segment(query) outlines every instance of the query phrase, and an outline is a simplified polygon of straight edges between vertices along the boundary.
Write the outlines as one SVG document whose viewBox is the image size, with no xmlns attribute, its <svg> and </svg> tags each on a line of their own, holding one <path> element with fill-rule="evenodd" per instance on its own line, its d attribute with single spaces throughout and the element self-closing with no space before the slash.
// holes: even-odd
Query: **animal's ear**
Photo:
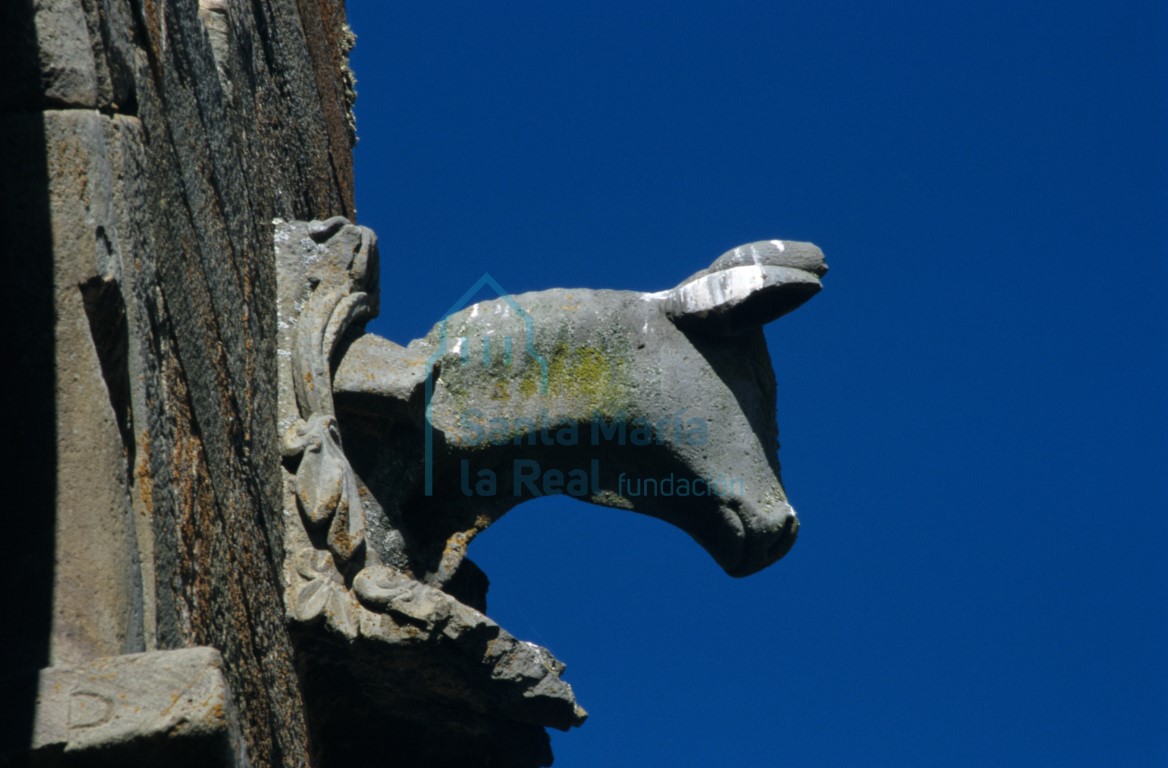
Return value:
<svg viewBox="0 0 1168 768">
<path fill-rule="evenodd" d="M 708 268 L 688 278 L 664 295 L 665 312 L 680 329 L 704 335 L 731 335 L 760 327 L 797 308 L 821 289 L 820 278 L 828 271 L 822 251 L 811 243 L 769 240 L 739 246 L 723 254 Z"/>
</svg>

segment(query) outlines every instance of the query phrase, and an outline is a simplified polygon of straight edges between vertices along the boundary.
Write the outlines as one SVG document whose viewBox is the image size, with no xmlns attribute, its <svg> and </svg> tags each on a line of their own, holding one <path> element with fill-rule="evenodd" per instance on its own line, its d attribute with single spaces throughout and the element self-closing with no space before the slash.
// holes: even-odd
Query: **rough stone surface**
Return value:
<svg viewBox="0 0 1168 768">
<path fill-rule="evenodd" d="M 41 53 L 40 65 L 44 98 L 47 103 L 64 107 L 98 107 L 98 83 L 92 48 L 87 28 L 84 8 L 73 0 L 37 0 L 35 4 L 35 21 L 38 46 Z"/>
<path fill-rule="evenodd" d="M 335 765 L 355 760 L 458 766 L 539 766 L 552 761 L 544 726 L 571 728 L 585 717 L 549 651 L 514 638 L 485 615 L 486 576 L 463 557 L 470 538 L 519 499 L 457 504 L 466 406 L 513 422 L 541 404 L 561 422 L 636 415 L 657 423 L 696 400 L 714 405 L 722 442 L 705 451 L 673 447 L 613 455 L 615 466 L 704 470 L 732 457 L 748 468 L 756 494 L 672 510 L 643 507 L 687 529 L 732 572 L 745 573 L 779 558 L 794 538 L 794 519 L 776 475 L 773 382 L 758 326 L 813 294 L 822 271 L 817 249 L 759 244 L 735 251 L 663 295 L 552 290 L 525 298 L 550 335 L 523 347 L 535 364 L 468 366 L 470 345 L 500 331 L 506 302 L 473 307 L 452 319 L 459 326 L 402 348 L 360 335 L 363 319 L 376 310 L 376 258 L 369 236 L 340 217 L 353 218 L 351 35 L 341 0 L 6 0 L 0 7 L 0 144 L 5 151 L 0 190 L 12 299 L 3 307 L 12 317 L 19 454 L 6 469 L 22 484 L 5 563 L 26 582 L 9 597 L 22 629 L 0 657 L 0 765 Z M 308 222 L 310 247 L 349 246 L 337 293 L 301 293 L 311 331 L 278 348 L 287 314 L 277 285 L 273 220 Z M 429 385 L 435 385 L 437 497 L 422 501 L 419 443 Z M 641 509 L 606 471 L 596 502 Z M 471 453 L 499 463 L 518 456 L 480 444 Z M 277 362 L 298 343 L 299 369 Z M 565 469 L 578 455 L 548 452 Z M 758 437 L 735 445 L 733 433 Z"/>
<path fill-rule="evenodd" d="M 411 721 L 417 733 L 397 739 L 395 750 L 435 761 L 433 736 L 442 743 L 442 759 L 500 761 L 508 765 L 541 765 L 551 758 L 541 725 L 567 729 L 587 717 L 560 676 L 565 667 L 543 648 L 517 640 L 480 611 L 413 577 L 402 534 L 349 464 L 337 422 L 332 383 L 334 356 L 378 309 L 378 261 L 374 233 L 337 217 L 322 222 L 276 222 L 280 410 L 278 428 L 284 439 L 285 605 L 297 628 L 313 699 L 330 701 L 339 696 L 337 669 L 349 690 L 378 691 L 360 706 L 379 712 L 383 722 Z M 357 738 L 348 727 L 346 741 Z"/>
<path fill-rule="evenodd" d="M 49 155 L 50 203 L 56 318 L 55 323 L 58 461 L 55 593 L 50 662 L 55 665 L 77 663 L 96 657 L 144 650 L 141 590 L 131 496 L 128 380 L 125 367 L 127 332 L 124 307 L 116 283 L 120 269 L 109 245 L 116 232 L 110 151 L 117 138 L 110 119 L 91 110 L 56 110 L 43 113 L 45 136 L 54 151 Z"/>
<path fill-rule="evenodd" d="M 40 671 L 35 726 L 31 745 L 34 764 L 101 762 L 124 765 L 150 765 L 152 760 L 165 760 L 168 765 L 236 765 L 244 763 L 235 708 L 228 688 L 220 654 L 213 648 L 193 648 L 100 658 L 76 667 L 51 667 Z"/>
<path fill-rule="evenodd" d="M 523 725 L 578 726 L 585 716 L 561 676 L 564 666 L 542 647 L 518 641 L 485 616 L 486 577 L 464 558 L 469 540 L 513 506 L 532 496 L 561 493 L 658 516 L 688 531 L 731 575 L 748 575 L 784 556 L 799 529 L 779 476 L 774 377 L 761 325 L 794 309 L 818 291 L 826 266 L 816 246 L 775 240 L 738 247 L 673 289 L 656 293 L 556 289 L 480 302 L 444 318 L 429 335 L 404 348 L 362 330 L 378 310 L 376 239 L 371 231 L 336 217 L 323 221 L 277 221 L 279 432 L 284 438 L 285 605 L 306 650 L 312 699 L 333 699 L 338 685 L 382 691 L 367 702 L 389 722 L 414 719 L 422 729 L 458 732 L 460 718 L 474 718 L 473 732 L 444 739 L 459 754 L 509 745 L 508 764 L 540 765 L 548 758 L 541 733 L 516 729 Z M 640 491 L 649 483 L 670 482 L 666 493 Z M 314 673 L 323 666 L 340 672 L 326 677 Z"/>
<path fill-rule="evenodd" d="M 28 669 L 144 650 L 212 646 L 221 651 L 231 690 L 240 700 L 240 734 L 246 759 L 257 765 L 306 765 L 313 761 L 293 643 L 281 601 L 282 533 L 279 443 L 275 434 L 275 284 L 270 223 L 275 216 L 310 218 L 353 213 L 349 83 L 344 55 L 349 38 L 341 0 L 195 3 L 166 0 L 11 0 L 0 12 L 0 51 L 5 77 L 0 89 L 0 132 L 5 140 L 4 207 L 17 258 L 35 267 L 23 274 L 16 317 L 50 331 L 30 334 L 17 358 L 53 371 L 47 387 L 33 374 L 20 431 L 51 438 L 51 449 L 29 453 L 54 469 L 52 485 L 30 513 L 26 575 L 54 563 L 52 611 L 7 659 L 2 675 L 26 681 Z M 34 698 L 17 681 L 4 741 L 29 743 Z M 38 387 L 56 395 L 39 405 Z"/>
<path fill-rule="evenodd" d="M 669 291 L 653 292 L 554 289 L 482 301 L 446 317 L 428 335 L 404 348 L 369 333 L 354 339 L 338 364 L 335 381 L 337 412 L 351 461 L 380 507 L 368 515 L 373 529 L 381 516 L 402 533 L 410 573 L 473 604 L 480 579 L 460 577 L 469 541 L 517 503 L 541 495 L 565 493 L 594 503 L 648 513 L 686 530 L 733 576 L 746 576 L 780 559 L 793 543 L 799 525 L 781 482 L 778 460 L 775 381 L 761 326 L 797 307 L 817 292 L 827 265 L 815 245 L 774 240 L 738 247 Z"/>
</svg>

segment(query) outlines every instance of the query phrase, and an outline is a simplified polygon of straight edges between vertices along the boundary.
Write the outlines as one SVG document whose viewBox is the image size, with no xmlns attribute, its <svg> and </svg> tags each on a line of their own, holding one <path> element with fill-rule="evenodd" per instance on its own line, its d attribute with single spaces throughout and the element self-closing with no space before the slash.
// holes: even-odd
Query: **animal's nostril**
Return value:
<svg viewBox="0 0 1168 768">
<path fill-rule="evenodd" d="M 774 541 L 767 550 L 767 560 L 773 560 L 781 556 L 786 545 L 785 536 Z"/>
<path fill-rule="evenodd" d="M 782 528 L 768 546 L 766 552 L 767 559 L 772 562 L 786 555 L 795 542 L 799 526 L 797 518 L 793 516 L 787 518 Z"/>
</svg>

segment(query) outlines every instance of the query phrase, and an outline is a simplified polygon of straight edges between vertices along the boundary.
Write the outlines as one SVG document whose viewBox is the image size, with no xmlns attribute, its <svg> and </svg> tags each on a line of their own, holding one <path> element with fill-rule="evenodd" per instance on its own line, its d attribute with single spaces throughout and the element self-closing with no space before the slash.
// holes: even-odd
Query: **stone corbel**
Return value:
<svg viewBox="0 0 1168 768">
<path fill-rule="evenodd" d="M 285 603 L 288 620 L 316 639 L 314 645 L 342 655 L 354 677 L 368 681 L 370 690 L 392 690 L 395 699 L 386 709 L 401 710 L 400 698 L 466 710 L 478 716 L 562 728 L 580 724 L 586 716 L 559 675 L 564 667 L 543 648 L 516 639 L 486 616 L 435 587 L 416 580 L 392 553 L 404 547 L 402 538 L 347 458 L 333 398 L 335 355 L 378 311 L 378 257 L 374 232 L 336 217 L 321 222 L 275 221 L 275 250 L 278 274 L 279 425 L 284 455 Z M 425 680 L 412 673 L 420 653 L 430 671 Z M 381 538 L 379 547 L 368 546 L 373 526 Z"/>
</svg>

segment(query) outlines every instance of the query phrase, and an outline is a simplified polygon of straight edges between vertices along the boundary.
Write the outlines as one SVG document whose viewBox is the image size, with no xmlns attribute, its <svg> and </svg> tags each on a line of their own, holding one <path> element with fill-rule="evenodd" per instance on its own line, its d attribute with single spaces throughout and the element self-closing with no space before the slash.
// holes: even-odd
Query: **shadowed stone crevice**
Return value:
<svg viewBox="0 0 1168 768">
<path fill-rule="evenodd" d="M 116 282 L 100 277 L 94 277 L 80 285 L 84 306 L 112 408 L 131 467 L 135 461 L 135 448 L 131 407 L 128 362 L 129 339 L 125 308 L 122 294 Z"/>
<path fill-rule="evenodd" d="M 18 329 L 8 341 L 7 364 L 19 374 L 8 381 L 10 402 L 20 404 L 6 416 L 20 441 L 19 450 L 11 451 L 5 468 L 20 482 L 19 514 L 7 515 L 6 537 L 19 545 L 7 549 L 4 562 L 20 576 L 22 584 L 7 595 L 8 624 L 0 657 L 0 756 L 22 749 L 31 741 L 36 706 L 37 670 L 49 665 L 56 516 L 57 417 L 55 391 L 54 289 L 52 243 L 45 130 L 41 96 L 41 76 L 32 0 L 10 0 L 0 5 L 0 70 L 5 74 L 0 86 L 0 144 L 6 148 L 4 173 L 0 173 L 0 201 L 10 270 L 3 310 L 7 327 Z"/>
<path fill-rule="evenodd" d="M 435 684 L 425 676 L 433 661 L 423 648 L 412 652 L 404 648 L 387 664 L 398 678 L 418 678 L 410 687 L 416 693 L 403 695 L 380 671 L 386 660 L 379 651 L 360 663 L 361 650 L 355 652 L 340 641 L 306 627 L 296 632 L 310 722 L 313 726 L 314 764 L 326 768 L 348 765 L 352 760 L 388 761 L 387 744 L 392 744 L 392 757 L 398 764 L 462 768 L 466 766 L 547 766 L 553 763 L 549 737 L 542 727 L 527 723 L 501 721 L 461 708 L 436 704 L 423 686 Z M 376 664 L 378 676 L 371 678 L 361 665 Z"/>
</svg>

